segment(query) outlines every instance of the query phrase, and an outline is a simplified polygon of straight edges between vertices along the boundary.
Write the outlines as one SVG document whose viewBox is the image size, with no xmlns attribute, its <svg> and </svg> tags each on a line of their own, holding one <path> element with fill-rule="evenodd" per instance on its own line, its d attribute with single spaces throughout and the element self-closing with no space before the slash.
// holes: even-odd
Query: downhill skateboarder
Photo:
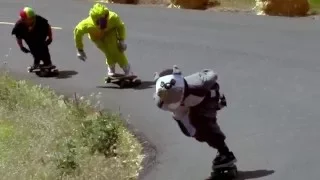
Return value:
<svg viewBox="0 0 320 180">
<path fill-rule="evenodd" d="M 39 68 L 41 60 L 43 63 L 43 68 L 49 68 L 53 66 L 52 64 L 51 57 L 48 46 L 52 43 L 52 30 L 50 25 L 47 19 L 35 13 L 33 9 L 29 7 L 25 7 L 20 11 L 19 16 L 20 14 L 20 19 L 16 22 L 12 31 L 12 35 L 15 35 L 17 43 L 22 52 L 27 53 L 32 53 L 34 60 L 33 66 L 30 66 L 30 70 Z M 24 47 L 22 40 L 25 41 L 29 48 Z"/>
<path fill-rule="evenodd" d="M 227 105 L 225 97 L 219 93 L 219 85 L 217 81 L 217 75 L 213 70 L 207 69 L 198 72 L 185 77 L 183 77 L 181 72 L 178 67 L 175 66 L 171 69 L 167 69 L 155 75 L 156 87 L 156 91 L 154 94 L 154 99 L 158 108 L 163 109 L 161 110 L 172 112 L 172 116 L 182 131 L 186 136 L 195 138 L 198 142 L 205 142 L 210 146 L 219 152 L 213 161 L 213 170 L 230 167 L 234 167 L 234 165 L 237 160 L 233 153 L 229 148 L 225 142 L 225 135 L 221 130 L 217 122 L 217 112 Z"/>
<path fill-rule="evenodd" d="M 127 46 L 125 42 L 126 34 L 125 24 L 121 19 L 118 14 L 110 10 L 105 6 L 97 2 L 89 11 L 89 16 L 78 23 L 74 29 L 74 35 L 75 45 L 77 49 L 77 55 L 79 59 L 85 61 L 87 57 L 84 51 L 83 42 L 83 36 L 87 33 L 89 38 L 96 46 L 99 49 L 103 52 L 106 58 L 106 62 L 108 70 L 107 76 L 111 76 L 115 75 L 115 65 L 118 64 L 123 70 L 125 75 L 132 75 L 131 69 L 126 56 L 124 52 L 126 50 Z"/>
</svg>

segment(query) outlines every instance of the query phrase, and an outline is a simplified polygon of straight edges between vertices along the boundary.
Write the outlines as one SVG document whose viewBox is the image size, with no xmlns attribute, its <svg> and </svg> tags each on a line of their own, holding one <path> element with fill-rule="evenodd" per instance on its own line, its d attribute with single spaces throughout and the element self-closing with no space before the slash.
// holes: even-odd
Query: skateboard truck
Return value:
<svg viewBox="0 0 320 180">
<path fill-rule="evenodd" d="M 56 69 L 56 66 L 52 65 L 53 66 L 46 68 L 48 67 L 43 67 L 43 65 L 40 65 L 39 67 L 32 69 L 34 68 L 28 67 L 28 71 L 29 73 L 36 72 L 34 73 L 40 77 L 45 77 L 51 74 L 52 75 L 58 75 L 59 73 L 58 69 Z"/>
<path fill-rule="evenodd" d="M 138 77 L 134 75 L 126 76 L 123 74 L 116 74 L 112 76 L 106 76 L 105 78 L 105 82 L 106 84 L 111 83 L 117 84 L 121 89 L 125 87 L 127 85 L 133 84 L 134 85 L 139 85 L 141 84 L 141 80 L 137 78 Z"/>
<path fill-rule="evenodd" d="M 218 168 L 214 169 L 212 173 L 211 172 L 211 177 L 207 180 L 214 180 L 218 179 L 225 180 L 230 180 L 234 179 L 238 176 L 238 172 L 237 167 L 234 163 L 234 165 L 227 167 Z"/>
</svg>

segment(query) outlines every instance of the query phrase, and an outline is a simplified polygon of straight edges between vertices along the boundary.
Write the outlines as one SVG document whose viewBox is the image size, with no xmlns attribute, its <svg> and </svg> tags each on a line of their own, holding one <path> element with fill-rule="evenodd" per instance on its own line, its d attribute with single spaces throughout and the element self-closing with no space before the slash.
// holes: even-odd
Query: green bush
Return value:
<svg viewBox="0 0 320 180">
<path fill-rule="evenodd" d="M 118 114 L 107 112 L 100 112 L 91 107 L 90 100 L 82 97 L 67 99 L 62 96 L 57 96 L 53 91 L 48 88 L 44 88 L 39 85 L 32 85 L 24 81 L 17 81 L 6 75 L 0 75 L 0 159 L 0 173 L 3 179 L 106 179 L 115 180 L 136 179 L 138 174 L 143 157 L 141 154 L 142 148 L 138 141 L 125 127 Z"/>
</svg>

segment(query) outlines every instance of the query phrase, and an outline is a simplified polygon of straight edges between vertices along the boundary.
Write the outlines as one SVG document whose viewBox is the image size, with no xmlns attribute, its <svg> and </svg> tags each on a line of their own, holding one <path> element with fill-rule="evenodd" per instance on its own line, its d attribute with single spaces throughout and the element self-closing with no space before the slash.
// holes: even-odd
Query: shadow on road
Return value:
<svg viewBox="0 0 320 180">
<path fill-rule="evenodd" d="M 142 81 L 142 83 L 138 86 L 127 86 L 122 89 L 130 89 L 141 90 L 151 88 L 153 87 L 154 83 L 153 81 Z M 104 85 L 106 86 L 95 86 L 98 88 L 113 89 L 120 89 L 118 85 L 112 86 Z"/>
<path fill-rule="evenodd" d="M 272 170 L 256 170 L 254 171 L 238 171 L 238 177 L 234 180 L 246 180 L 259 178 L 273 174 L 276 171 Z"/>
<path fill-rule="evenodd" d="M 132 88 L 138 90 L 148 89 L 153 87 L 154 84 L 155 86 L 155 82 L 153 81 L 142 81 L 142 83 L 138 86 Z"/>
<path fill-rule="evenodd" d="M 69 70 L 61 70 L 63 71 L 59 71 L 59 75 L 55 78 L 60 79 L 65 79 L 70 78 L 75 75 L 79 73 L 77 71 Z"/>
</svg>

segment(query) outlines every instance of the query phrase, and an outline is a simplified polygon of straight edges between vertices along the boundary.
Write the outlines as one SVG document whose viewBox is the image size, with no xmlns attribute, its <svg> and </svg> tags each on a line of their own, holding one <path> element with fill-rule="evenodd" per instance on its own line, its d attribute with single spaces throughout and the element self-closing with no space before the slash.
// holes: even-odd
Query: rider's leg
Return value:
<svg viewBox="0 0 320 180">
<path fill-rule="evenodd" d="M 94 43 L 97 47 L 99 50 L 103 52 L 106 58 L 106 63 L 108 71 L 107 74 L 109 76 L 113 76 L 115 73 L 115 68 L 116 62 L 112 61 L 113 59 L 109 57 L 107 49 L 107 45 L 106 42 L 102 41 L 94 41 Z"/>
<path fill-rule="evenodd" d="M 31 51 L 31 53 L 33 57 L 33 65 L 30 66 L 31 69 L 35 69 L 39 67 L 40 65 L 41 57 L 40 59 L 39 52 L 37 51 Z"/>
<path fill-rule="evenodd" d="M 43 62 L 43 67 L 48 67 L 48 68 L 52 66 L 52 64 L 50 52 L 48 46 L 46 46 L 42 48 L 42 53 L 41 51 L 42 57 L 43 58 L 41 58 Z"/>
<path fill-rule="evenodd" d="M 225 141 L 226 137 L 222 131 L 217 123 L 217 119 L 213 118 L 201 117 L 202 122 L 197 122 L 196 124 L 198 131 L 196 134 L 195 138 L 200 142 L 205 142 L 211 147 L 217 150 L 218 152 L 215 158 L 212 163 L 213 170 L 214 169 L 223 167 L 227 167 L 233 165 L 237 160 L 232 151 L 230 151 Z"/>
<path fill-rule="evenodd" d="M 107 38 L 106 36 L 106 48 L 107 60 L 107 64 L 115 64 L 117 63 L 124 72 L 125 76 L 126 75 L 132 74 L 130 65 L 128 62 L 128 60 L 125 53 L 124 52 L 120 50 L 117 37 L 116 31 L 109 33 L 108 36 Z"/>
</svg>

